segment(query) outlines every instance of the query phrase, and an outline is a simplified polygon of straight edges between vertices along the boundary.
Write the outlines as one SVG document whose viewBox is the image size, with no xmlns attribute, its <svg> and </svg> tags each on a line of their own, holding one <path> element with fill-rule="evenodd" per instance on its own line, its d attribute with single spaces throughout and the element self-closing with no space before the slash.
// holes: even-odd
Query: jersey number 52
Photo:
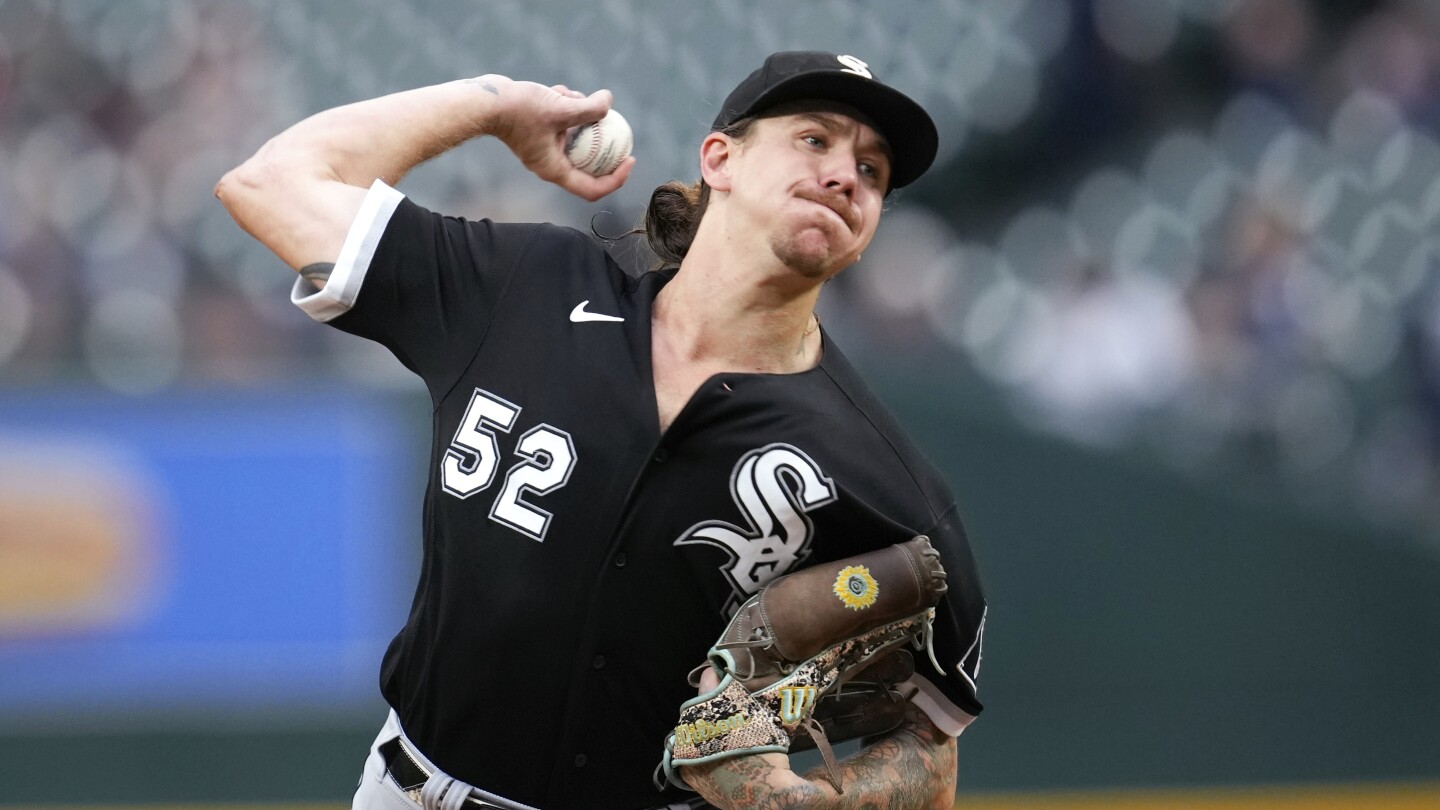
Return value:
<svg viewBox="0 0 1440 810">
<path fill-rule="evenodd" d="M 553 513 L 534 506 L 523 498 L 527 493 L 542 496 L 563 487 L 568 481 L 576 462 L 574 443 L 568 433 L 547 424 L 541 424 L 522 434 L 513 452 L 522 459 L 508 470 L 489 513 L 490 519 L 538 541 L 543 541 Z M 441 483 L 445 493 L 464 499 L 489 488 L 495 480 L 500 455 L 496 432 L 511 433 L 522 407 L 477 387 L 441 464 Z"/>
</svg>

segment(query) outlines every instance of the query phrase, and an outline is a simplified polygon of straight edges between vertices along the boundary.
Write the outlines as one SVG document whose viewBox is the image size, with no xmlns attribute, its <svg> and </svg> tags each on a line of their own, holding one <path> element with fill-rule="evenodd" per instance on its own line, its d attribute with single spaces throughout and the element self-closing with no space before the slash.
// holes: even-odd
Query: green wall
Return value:
<svg viewBox="0 0 1440 810">
<path fill-rule="evenodd" d="M 962 785 L 979 788 L 1235 783 L 1436 777 L 1440 767 L 1440 547 L 1417 537 L 1377 532 L 1343 516 L 1297 506 L 1278 485 L 1198 484 L 1150 464 L 1101 455 L 983 421 L 968 421 L 938 396 L 890 400 L 953 481 L 966 514 L 991 603 L 980 684 L 987 711 L 962 740 Z"/>
</svg>

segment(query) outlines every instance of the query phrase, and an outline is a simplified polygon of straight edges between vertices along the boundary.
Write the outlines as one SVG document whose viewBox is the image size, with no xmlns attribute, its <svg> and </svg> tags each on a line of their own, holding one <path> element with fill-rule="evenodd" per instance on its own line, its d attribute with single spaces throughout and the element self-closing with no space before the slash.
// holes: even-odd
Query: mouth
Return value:
<svg viewBox="0 0 1440 810">
<path fill-rule="evenodd" d="M 853 232 L 858 230 L 858 218 L 844 195 L 827 193 L 821 190 L 802 188 L 795 193 L 797 197 L 824 207 L 836 216 Z"/>
</svg>

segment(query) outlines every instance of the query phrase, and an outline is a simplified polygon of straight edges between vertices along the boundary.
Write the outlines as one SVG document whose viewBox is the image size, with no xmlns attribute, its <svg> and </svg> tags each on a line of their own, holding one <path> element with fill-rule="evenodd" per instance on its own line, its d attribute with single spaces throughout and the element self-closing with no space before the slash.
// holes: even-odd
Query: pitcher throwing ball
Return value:
<svg viewBox="0 0 1440 810">
<path fill-rule="evenodd" d="M 606 115 L 612 98 L 489 75 L 395 94 L 322 112 L 283 132 L 221 180 L 216 193 L 239 224 L 299 272 L 291 299 L 316 320 L 382 344 L 423 380 L 432 398 L 434 431 L 424 513 L 422 568 L 412 611 L 381 663 L 381 690 L 392 710 L 371 750 L 354 801 L 355 808 L 507 808 L 637 810 L 706 802 L 725 808 L 860 806 L 950 807 L 955 797 L 956 738 L 975 717 L 985 604 L 954 496 L 862 382 L 813 313 L 823 283 L 856 261 L 873 238 L 887 194 L 920 178 L 937 154 L 937 130 L 925 111 L 850 55 L 788 51 L 772 55 L 725 99 L 698 150 L 699 183 L 669 183 L 655 190 L 642 227 L 663 267 L 633 279 L 587 234 L 552 225 L 469 221 L 430 212 L 395 189 L 412 167 L 473 137 L 499 137 L 536 176 L 592 201 L 624 184 L 635 158 L 599 177 L 573 166 L 566 154 L 566 132 Z M 766 752 L 678 764 L 661 792 L 651 780 L 680 706 L 698 695 L 688 676 L 743 604 L 778 576 L 903 543 L 922 534 L 938 553 L 948 586 L 935 607 L 929 644 L 940 670 L 927 663 L 896 689 L 907 698 L 901 723 L 825 773 L 796 773 L 785 753 Z"/>
</svg>

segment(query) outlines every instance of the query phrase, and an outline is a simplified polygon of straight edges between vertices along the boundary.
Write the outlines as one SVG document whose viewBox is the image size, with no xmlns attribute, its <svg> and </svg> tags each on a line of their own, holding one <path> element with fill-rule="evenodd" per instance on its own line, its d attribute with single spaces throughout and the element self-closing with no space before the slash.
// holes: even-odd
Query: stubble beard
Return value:
<svg viewBox="0 0 1440 810">
<path fill-rule="evenodd" d="M 777 233 L 772 236 L 771 247 L 774 254 L 781 262 L 801 276 L 808 279 L 823 280 L 842 270 L 847 263 L 842 257 L 837 256 L 831 246 L 829 237 L 810 227 L 796 232 Z"/>
</svg>

